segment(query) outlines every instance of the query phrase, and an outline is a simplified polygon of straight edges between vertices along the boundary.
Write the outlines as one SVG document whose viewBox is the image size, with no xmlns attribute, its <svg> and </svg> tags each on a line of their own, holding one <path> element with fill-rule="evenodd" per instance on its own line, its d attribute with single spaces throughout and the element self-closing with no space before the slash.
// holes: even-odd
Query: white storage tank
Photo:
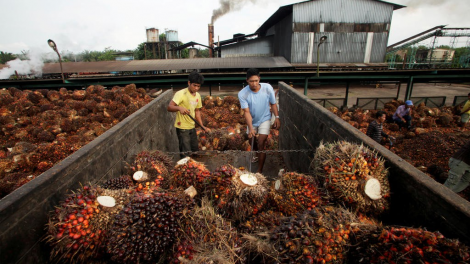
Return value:
<svg viewBox="0 0 470 264">
<path fill-rule="evenodd" d="M 159 42 L 159 30 L 155 28 L 150 28 L 146 29 L 147 38 L 147 42 L 152 43 Z"/>
<path fill-rule="evenodd" d="M 166 33 L 166 38 L 167 42 L 177 42 L 178 40 L 178 32 L 175 30 L 166 30 L 165 35 Z"/>
</svg>

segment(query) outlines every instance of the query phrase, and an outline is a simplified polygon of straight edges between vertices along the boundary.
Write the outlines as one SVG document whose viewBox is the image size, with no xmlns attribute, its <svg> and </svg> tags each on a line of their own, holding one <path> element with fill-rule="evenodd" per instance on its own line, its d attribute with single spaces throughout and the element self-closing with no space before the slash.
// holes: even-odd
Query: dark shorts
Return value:
<svg viewBox="0 0 470 264">
<path fill-rule="evenodd" d="M 186 152 L 190 151 L 194 152 L 198 151 L 198 141 L 196 131 L 196 129 L 182 129 L 176 128 L 177 135 L 179 143 L 179 148 L 180 152 Z M 190 153 L 182 153 L 180 154 L 181 158 L 183 158 L 191 155 L 190 154 Z"/>
</svg>

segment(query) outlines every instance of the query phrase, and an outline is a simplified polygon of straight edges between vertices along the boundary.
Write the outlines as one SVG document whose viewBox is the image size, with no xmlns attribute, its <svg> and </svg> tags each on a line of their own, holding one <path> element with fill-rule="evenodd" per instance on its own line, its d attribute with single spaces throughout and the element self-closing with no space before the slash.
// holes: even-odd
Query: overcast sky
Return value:
<svg viewBox="0 0 470 264">
<path fill-rule="evenodd" d="M 53 39 L 61 52 L 73 52 L 77 53 L 87 50 L 103 51 L 107 47 L 119 50 L 135 49 L 139 44 L 146 41 L 146 28 L 156 27 L 163 33 L 165 29 L 178 30 L 178 39 L 184 43 L 191 41 L 208 44 L 208 25 L 215 9 L 220 9 L 221 3 L 229 0 L 147 0 L 125 1 L 97 0 L 66 1 L 50 0 L 35 1 L 29 0 L 0 0 L 3 12 L 0 17 L 0 51 L 17 54 L 24 50 L 35 50 L 51 52 L 47 44 L 47 39 Z M 470 27 L 470 0 L 396 0 L 388 2 L 409 6 L 408 7 L 394 11 L 389 41 L 389 45 L 438 25 L 448 25 L 448 27 Z M 253 33 L 281 6 L 298 2 L 290 0 L 233 0 L 236 4 L 234 10 L 222 16 L 215 21 L 215 41 L 229 39 L 236 33 Z M 469 38 L 461 38 L 462 46 Z M 444 44 L 443 40 L 438 44 Z"/>
</svg>

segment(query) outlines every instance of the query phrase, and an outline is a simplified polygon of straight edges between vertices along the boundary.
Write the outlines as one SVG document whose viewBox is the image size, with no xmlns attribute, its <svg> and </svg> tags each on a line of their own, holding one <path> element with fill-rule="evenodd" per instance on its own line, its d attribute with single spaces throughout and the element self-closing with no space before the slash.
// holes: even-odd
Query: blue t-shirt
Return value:
<svg viewBox="0 0 470 264">
<path fill-rule="evenodd" d="M 252 125 L 257 128 L 262 123 L 271 119 L 270 104 L 276 104 L 275 94 L 273 88 L 270 84 L 264 83 L 260 83 L 261 87 L 257 93 L 253 92 L 248 85 L 238 93 L 238 97 L 242 108 L 243 109 L 249 108 L 253 120 Z"/>
</svg>

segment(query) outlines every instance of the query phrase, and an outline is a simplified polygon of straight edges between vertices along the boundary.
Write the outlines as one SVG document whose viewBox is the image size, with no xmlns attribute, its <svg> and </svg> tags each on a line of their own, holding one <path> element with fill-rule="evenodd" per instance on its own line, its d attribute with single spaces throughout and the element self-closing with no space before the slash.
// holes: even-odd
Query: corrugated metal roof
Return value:
<svg viewBox="0 0 470 264">
<path fill-rule="evenodd" d="M 280 21 L 281 20 L 288 15 L 288 14 L 293 12 L 293 6 L 296 5 L 309 2 L 312 1 L 324 1 L 322 0 L 309 0 L 311 1 L 306 1 L 295 3 L 289 5 L 281 6 L 272 16 L 261 25 L 255 33 L 262 34 L 273 25 Z M 369 1 L 373 1 L 392 5 L 394 10 L 400 9 L 406 7 L 406 6 L 395 4 L 393 3 L 380 0 L 371 0 Z"/>
<path fill-rule="evenodd" d="M 117 61 L 83 62 L 70 62 L 62 63 L 64 73 L 93 72 L 99 72 L 152 71 L 175 70 L 210 69 L 263 68 L 289 68 L 293 66 L 283 57 L 234 57 L 230 58 L 209 58 L 187 59 L 152 60 Z M 43 68 L 43 74 L 60 73 L 60 67 L 59 63 L 46 63 Z"/>
</svg>

